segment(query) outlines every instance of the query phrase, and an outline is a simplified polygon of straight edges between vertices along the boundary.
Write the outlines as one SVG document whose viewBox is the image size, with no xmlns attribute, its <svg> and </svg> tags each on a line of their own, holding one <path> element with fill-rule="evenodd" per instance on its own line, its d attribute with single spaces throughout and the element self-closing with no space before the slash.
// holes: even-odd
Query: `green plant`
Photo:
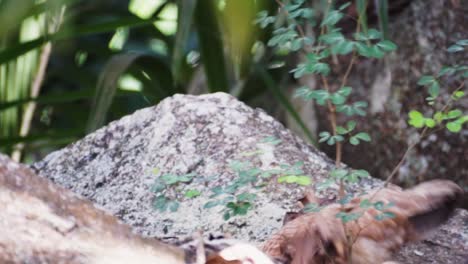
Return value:
<svg viewBox="0 0 468 264">
<path fill-rule="evenodd" d="M 303 163 L 298 161 L 294 164 L 281 164 L 276 168 L 267 170 L 258 168 L 248 161 L 234 160 L 230 162 L 230 169 L 236 174 L 236 178 L 229 184 L 224 186 L 217 186 L 211 189 L 210 199 L 203 207 L 207 209 L 221 205 L 224 219 L 227 220 L 232 217 L 238 215 L 245 215 L 250 210 L 254 208 L 254 203 L 257 196 L 255 192 L 262 189 L 270 178 L 276 176 L 278 183 L 282 183 L 302 185 L 306 186 L 311 184 L 310 176 L 303 175 L 304 173 L 302 169 Z M 248 157 L 254 160 L 264 153 L 260 148 L 255 150 L 239 153 L 240 157 Z M 268 136 L 260 141 L 261 144 L 267 144 L 274 145 L 281 144 L 282 141 L 272 136 Z"/>
<path fill-rule="evenodd" d="M 277 183 L 291 184 L 301 186 L 307 186 L 311 184 L 311 177 L 304 174 L 302 167 L 304 162 L 297 162 L 293 164 L 279 164 L 277 168 L 269 169 L 261 169 L 256 167 L 251 161 L 257 160 L 265 152 L 260 148 L 242 152 L 238 154 L 241 159 L 237 160 L 232 160 L 229 165 L 230 169 L 234 172 L 235 178 L 228 184 L 214 187 L 209 190 L 189 189 L 181 196 L 182 191 L 181 187 L 191 183 L 195 177 L 201 177 L 194 174 L 184 174 L 180 175 L 170 174 L 164 174 L 156 178 L 151 191 L 156 194 L 152 204 L 156 210 L 163 211 L 169 210 L 174 212 L 177 211 L 180 202 L 185 198 L 189 199 L 198 197 L 205 193 L 208 195 L 208 201 L 204 204 L 203 208 L 208 209 L 220 206 L 222 207 L 221 211 L 224 219 L 227 220 L 234 216 L 243 215 L 247 214 L 249 210 L 253 209 L 255 200 L 257 196 L 255 192 L 261 190 L 272 177 L 276 177 Z M 263 144 L 274 145 L 281 144 L 281 140 L 273 136 L 267 136 L 258 143 Z M 153 173 L 156 175 L 160 172 L 156 169 Z M 248 158 L 250 161 L 242 160 L 242 158 Z"/>
<path fill-rule="evenodd" d="M 152 187 L 152 192 L 155 193 L 155 197 L 153 201 L 153 207 L 159 211 L 163 212 L 169 209 L 172 213 L 178 210 L 180 201 L 182 198 L 178 196 L 178 188 L 182 185 L 190 183 L 196 175 L 194 174 L 185 174 L 181 175 L 169 174 L 164 174 L 158 177 L 157 177 Z M 190 189 L 185 192 L 184 197 L 189 199 L 194 198 L 200 195 L 199 191 L 194 189 Z M 156 169 L 155 174 L 159 173 Z"/>
<path fill-rule="evenodd" d="M 463 109 L 453 106 L 453 103 L 463 98 L 466 94 L 463 90 L 465 86 L 466 78 L 468 78 L 468 65 L 456 65 L 452 66 L 443 66 L 436 75 L 424 75 L 418 80 L 418 84 L 427 88 L 429 96 L 426 99 L 427 104 L 432 107 L 432 115 L 429 113 L 422 113 L 417 110 L 411 110 L 408 114 L 408 124 L 416 128 L 423 128 L 415 141 L 410 144 L 400 160 L 386 180 L 386 185 L 392 180 L 408 155 L 422 140 L 431 134 L 445 127 L 449 131 L 453 133 L 458 133 L 462 130 L 462 126 L 468 122 L 468 115 L 463 113 Z M 459 83 L 455 90 L 451 92 L 447 99 L 441 98 L 440 90 L 442 78 L 450 76 Z M 468 40 L 460 40 L 446 50 L 450 53 L 463 51 L 468 44 Z"/>
<path fill-rule="evenodd" d="M 344 207 L 353 197 L 346 193 L 346 185 L 357 182 L 360 178 L 369 177 L 369 172 L 362 170 L 353 170 L 342 168 L 342 146 L 348 142 L 352 145 L 359 145 L 362 141 L 371 142 L 371 136 L 365 132 L 356 131 L 357 125 L 356 120 L 351 120 L 342 125 L 338 123 L 337 114 L 343 114 L 350 118 L 366 115 L 367 102 L 362 101 L 350 102 L 351 87 L 347 86 L 347 79 L 358 57 L 381 59 L 387 53 L 395 51 L 397 46 L 376 29 L 368 28 L 365 15 L 367 1 L 356 1 L 359 16 L 356 31 L 351 38 L 346 37 L 337 25 L 345 15 L 344 11 L 351 3 L 346 3 L 337 7 L 329 0 L 320 21 L 316 11 L 303 6 L 304 0 L 295 0 L 284 3 L 277 0 L 280 10 L 277 15 L 271 16 L 266 12 L 259 13 L 256 21 L 263 29 L 274 24 L 273 36 L 267 45 L 290 52 L 304 52 L 306 60 L 298 64 L 291 72 L 296 80 L 306 75 L 314 75 L 321 83 L 322 88 L 313 90 L 309 87 L 304 86 L 297 89 L 296 96 L 308 100 L 313 100 L 317 105 L 327 107 L 331 130 L 319 132 L 319 142 L 325 142 L 329 145 L 334 145 L 336 150 L 335 164 L 336 168 L 330 171 L 329 178 L 315 186 L 319 191 L 339 183 L 339 193 L 338 202 Z M 459 132 L 463 124 L 468 121 L 468 117 L 459 108 L 451 109 L 450 104 L 464 96 L 464 92 L 460 91 L 464 86 L 463 80 L 460 85 L 452 94 L 449 100 L 441 110 L 435 111 L 432 117 L 426 117 L 420 112 L 413 110 L 409 113 L 409 124 L 418 128 L 424 127 L 419 140 L 408 148 L 400 162 L 388 177 L 385 186 L 389 183 L 411 149 L 425 136 L 428 129 L 444 123 L 446 128 L 452 132 Z M 443 67 L 437 76 L 423 76 L 417 84 L 429 87 L 429 96 L 426 101 L 433 106 L 440 93 L 440 78 L 445 75 L 460 74 L 466 78 L 467 72 L 466 66 Z M 381 221 L 395 216 L 389 209 L 393 204 L 386 205 L 381 202 L 371 202 L 367 200 L 363 200 L 360 205 L 362 212 L 354 213 L 348 213 L 343 210 L 335 216 L 341 219 L 346 231 L 345 223 L 358 220 L 367 209 L 374 208 L 382 213 L 375 215 L 376 220 Z M 337 89 L 333 89 L 329 82 L 328 77 L 338 56 L 346 56 L 350 57 L 346 72 L 342 77 Z M 306 23 L 315 25 L 320 33 L 314 38 L 305 35 L 303 27 Z M 449 48 L 448 52 L 460 52 L 468 45 L 468 41 L 462 40 Z M 322 208 L 316 204 L 310 204 L 303 209 L 307 212 L 316 212 Z M 349 254 L 356 238 L 348 238 L 348 244 Z M 284 20 L 283 24 L 276 23 Z"/>
<path fill-rule="evenodd" d="M 329 186 L 335 181 L 340 184 L 340 193 L 344 196 L 344 182 L 356 182 L 358 178 L 368 176 L 367 172 L 349 172 L 341 168 L 342 144 L 348 142 L 353 145 L 357 145 L 364 141 L 369 142 L 371 139 L 369 134 L 365 132 L 356 132 L 357 122 L 353 120 L 349 121 L 343 126 L 337 123 L 337 114 L 342 113 L 349 117 L 366 115 L 367 101 L 349 102 L 349 96 L 353 89 L 347 85 L 347 79 L 357 57 L 382 58 L 386 53 L 396 50 L 396 45 L 390 41 L 383 38 L 382 34 L 376 29 L 368 29 L 363 17 L 366 6 L 365 1 L 358 1 L 359 17 L 357 29 L 352 38 L 346 37 L 337 25 L 344 16 L 344 11 L 351 3 L 346 3 L 337 7 L 328 3 L 321 19 L 315 10 L 303 6 L 304 0 L 296 0 L 286 3 L 277 1 L 281 9 L 277 15 L 271 16 L 264 12 L 260 12 L 256 21 L 263 28 L 279 20 L 281 16 L 286 15 L 285 23 L 273 31 L 273 36 L 267 45 L 292 52 L 305 52 L 307 61 L 298 64 L 291 72 L 295 78 L 300 78 L 305 75 L 311 74 L 317 76 L 321 81 L 322 89 L 311 90 L 311 87 L 304 86 L 297 89 L 296 96 L 308 100 L 313 100 L 318 104 L 327 108 L 330 120 L 331 131 L 323 131 L 319 133 L 319 142 L 327 142 L 327 144 L 336 146 L 336 165 L 337 169 L 332 171 L 328 180 L 318 186 L 322 188 Z M 346 72 L 341 81 L 338 89 L 334 90 L 327 79 L 333 66 L 330 59 L 337 56 L 352 56 Z M 305 36 L 303 26 L 307 23 L 316 25 L 320 33 L 316 38 Z"/>
</svg>

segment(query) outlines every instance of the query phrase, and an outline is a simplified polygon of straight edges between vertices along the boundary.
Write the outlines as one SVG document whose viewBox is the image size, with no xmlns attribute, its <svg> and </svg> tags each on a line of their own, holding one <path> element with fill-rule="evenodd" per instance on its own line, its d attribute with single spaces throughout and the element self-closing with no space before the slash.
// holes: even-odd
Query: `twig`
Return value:
<svg viewBox="0 0 468 264">
<path fill-rule="evenodd" d="M 417 140 L 409 146 L 400 160 L 385 181 L 383 186 L 378 189 L 372 196 L 370 200 L 372 200 L 378 192 L 382 190 L 383 188 L 388 186 L 388 185 L 393 179 L 399 169 L 411 151 L 413 149 L 419 144 L 421 140 L 432 133 L 427 134 L 428 128 L 429 127 L 425 127 L 422 131 L 421 134 Z M 449 98 L 451 99 L 442 107 L 441 112 L 442 112 L 446 111 L 453 101 L 453 98 Z M 464 80 L 457 88 L 454 92 L 459 90 L 463 88 L 464 84 Z"/>
<path fill-rule="evenodd" d="M 52 46 L 51 42 L 47 42 L 44 46 L 41 52 L 38 69 L 35 77 L 32 83 L 30 94 L 31 98 L 36 98 L 39 94 L 45 75 L 50 56 L 52 50 Z M 23 115 L 19 135 L 20 137 L 24 137 L 28 135 L 36 107 L 36 103 L 33 101 L 27 105 Z M 46 29 L 46 35 L 57 31 L 63 19 L 63 17 L 65 10 L 64 6 L 60 11 L 56 21 L 50 29 Z M 11 156 L 14 161 L 20 162 L 25 143 L 18 143 L 14 148 Z"/>
<path fill-rule="evenodd" d="M 305 38 L 305 33 L 301 26 L 297 23 L 296 22 L 296 26 L 302 38 Z M 285 5 L 279 0 L 274 0 L 277 2 L 281 9 L 283 9 L 286 15 L 290 14 L 289 13 L 288 11 L 284 9 Z"/>
<path fill-rule="evenodd" d="M 193 237 L 196 242 L 196 264 L 205 264 L 206 262 L 205 250 L 204 243 L 203 235 L 201 231 L 197 231 L 193 236 Z"/>
<path fill-rule="evenodd" d="M 52 46 L 50 42 L 43 47 L 41 52 L 39 65 L 37 73 L 34 79 L 32 84 L 30 96 L 33 98 L 37 97 L 39 94 L 41 86 L 43 82 L 48 62 L 50 57 Z M 26 136 L 29 132 L 31 124 L 36 107 L 36 103 L 32 101 L 27 106 L 24 112 L 19 133 L 20 137 Z M 24 143 L 19 143 L 15 146 L 11 158 L 16 161 L 20 163 L 22 151 L 24 148 Z"/>
</svg>

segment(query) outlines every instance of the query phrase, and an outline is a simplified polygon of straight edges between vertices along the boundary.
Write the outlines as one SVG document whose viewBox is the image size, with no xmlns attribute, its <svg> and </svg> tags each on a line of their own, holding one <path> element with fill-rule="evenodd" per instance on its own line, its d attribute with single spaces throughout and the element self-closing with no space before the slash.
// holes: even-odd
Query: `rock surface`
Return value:
<svg viewBox="0 0 468 264">
<path fill-rule="evenodd" d="M 86 264 L 150 263 L 160 263 L 168 264 L 185 263 L 183 251 L 163 244 L 153 239 L 143 239 L 132 233 L 131 228 L 118 222 L 116 218 L 97 209 L 89 202 L 81 199 L 68 190 L 57 186 L 47 180 L 36 175 L 27 167 L 12 161 L 0 154 L 0 263 L 28 263 L 32 264 L 47 263 Z"/>
<path fill-rule="evenodd" d="M 157 106 L 141 110 L 112 123 L 68 147 L 50 154 L 32 167 L 41 175 L 90 199 L 132 226 L 139 233 L 145 236 L 167 239 L 174 237 L 190 236 L 197 229 L 212 232 L 218 231 L 232 233 L 236 238 L 256 242 L 262 241 L 280 227 L 286 210 L 297 210 L 297 199 L 301 198 L 303 189 L 296 186 L 277 183 L 278 174 L 309 175 L 314 184 L 322 181 L 333 166 L 330 160 L 311 146 L 292 134 L 279 123 L 259 109 L 252 109 L 227 94 L 218 93 L 202 96 L 177 95 L 164 100 Z M 439 263 L 458 263 L 466 257 L 465 253 L 468 249 L 468 229 L 466 225 L 468 214 L 461 210 L 454 219 L 431 239 L 416 245 L 426 258 Z M 222 216 L 228 208 L 222 205 L 207 209 L 202 208 L 207 202 L 230 196 L 225 193 L 213 198 L 213 188 L 235 183 L 251 175 L 259 175 L 255 184 L 264 188 L 254 188 L 257 197 L 254 203 L 254 210 L 250 210 L 245 217 L 234 217 L 224 221 Z M 169 198 L 181 202 L 167 205 L 178 212 L 159 213 L 153 206 L 155 199 L 155 182 L 185 175 L 190 181 L 172 185 L 161 192 Z M 378 179 L 368 179 L 353 187 L 355 191 L 366 191 L 382 184 Z M 441 262 L 437 255 L 432 256 L 432 249 L 442 245 L 451 247 L 447 251 L 452 258 Z M 420 256 L 411 251 L 411 247 L 400 256 L 405 263 L 420 263 Z M 195 189 L 201 192 L 200 196 L 193 198 L 184 197 L 185 192 Z M 241 184 L 237 186 L 236 195 L 253 188 Z M 330 197 L 334 194 L 332 188 L 321 196 Z"/>
</svg>

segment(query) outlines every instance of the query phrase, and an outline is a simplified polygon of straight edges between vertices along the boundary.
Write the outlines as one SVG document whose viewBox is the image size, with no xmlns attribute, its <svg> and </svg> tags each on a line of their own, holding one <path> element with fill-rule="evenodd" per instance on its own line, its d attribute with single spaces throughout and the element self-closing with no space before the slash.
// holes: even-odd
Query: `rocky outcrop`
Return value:
<svg viewBox="0 0 468 264">
<path fill-rule="evenodd" d="M 156 237 L 168 240 L 190 235 L 196 230 L 231 233 L 237 238 L 253 242 L 261 242 L 281 226 L 285 212 L 297 209 L 297 200 L 302 196 L 303 188 L 295 184 L 278 183 L 278 175 L 307 175 L 314 185 L 326 178 L 333 164 L 327 157 L 294 135 L 260 109 L 252 109 L 228 95 L 219 93 L 201 96 L 178 95 L 166 99 L 157 106 L 141 110 L 112 123 L 68 147 L 50 154 L 43 160 L 32 166 L 39 174 L 91 200 L 133 227 L 136 232 L 148 237 Z M 426 259 L 439 263 L 459 263 L 468 248 L 468 230 L 462 225 L 468 218 L 466 211 L 459 211 L 452 220 L 431 238 L 406 250 L 400 256 L 404 263 L 428 263 Z M 364 179 L 357 185 L 349 187 L 354 191 L 367 191 L 381 185 L 381 181 L 374 179 Z M 244 205 L 249 202 L 253 208 L 237 208 L 239 214 L 246 212 L 246 216 L 232 216 L 234 208 L 225 205 L 230 201 Z M 333 198 L 336 186 L 332 186 L 318 195 L 323 198 Z M 442 259 L 437 255 L 438 249 L 444 250 L 450 254 L 450 258 Z M 228 220 L 222 219 L 225 214 L 230 214 Z M 230 188 L 220 190 L 221 186 Z"/>
<path fill-rule="evenodd" d="M 143 239 L 132 233 L 131 229 L 127 226 L 118 222 L 116 218 L 97 209 L 89 202 L 83 200 L 64 188 L 56 186 L 49 181 L 36 175 L 27 167 L 12 161 L 0 154 L 0 263 L 40 263 L 95 264 L 144 263 L 161 263 L 170 264 L 185 263 L 183 251 L 166 245 L 152 239 Z"/>
</svg>

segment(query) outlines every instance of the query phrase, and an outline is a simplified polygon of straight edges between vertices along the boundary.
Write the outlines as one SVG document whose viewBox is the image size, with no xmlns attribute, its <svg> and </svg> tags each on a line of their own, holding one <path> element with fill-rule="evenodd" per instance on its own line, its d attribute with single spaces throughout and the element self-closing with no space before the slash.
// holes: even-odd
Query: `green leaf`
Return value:
<svg viewBox="0 0 468 264">
<path fill-rule="evenodd" d="M 320 183 L 316 186 L 317 191 L 325 190 L 326 189 L 333 185 L 336 182 L 332 179 L 328 179 Z"/>
<path fill-rule="evenodd" d="M 199 190 L 193 189 L 188 190 L 185 194 L 185 197 L 189 198 L 193 198 L 197 197 L 201 195 L 201 192 Z"/>
<path fill-rule="evenodd" d="M 458 117 L 462 115 L 463 114 L 461 110 L 457 109 L 453 110 L 452 110 L 447 113 L 446 117 L 449 119 L 453 119 Z"/>
<path fill-rule="evenodd" d="M 397 49 L 397 45 L 394 43 L 388 40 L 385 40 L 380 42 L 376 45 L 381 48 L 385 51 L 393 51 Z"/>
<path fill-rule="evenodd" d="M 357 11 L 358 17 L 358 21 L 357 21 L 361 26 L 362 31 L 364 32 L 368 32 L 367 15 L 367 4 L 368 0 L 356 0 L 355 2 L 355 6 Z"/>
<path fill-rule="evenodd" d="M 249 212 L 248 211 L 252 206 L 252 204 L 247 202 L 242 202 L 234 211 L 234 215 L 245 215 Z"/>
<path fill-rule="evenodd" d="M 359 139 L 358 139 L 355 137 L 350 137 L 349 142 L 353 145 L 358 145 L 359 143 Z"/>
<path fill-rule="evenodd" d="M 334 178 L 335 179 L 341 179 L 345 177 L 348 173 L 348 170 L 342 169 L 335 169 L 331 171 L 330 172 L 330 176 Z"/>
<path fill-rule="evenodd" d="M 380 58 L 378 59 L 383 58 L 384 54 L 385 55 L 383 51 L 378 47 L 380 46 L 375 45 L 371 47 L 371 57 Z"/>
<path fill-rule="evenodd" d="M 461 39 L 463 40 L 459 40 L 455 43 L 462 46 L 468 46 L 468 39 Z"/>
<path fill-rule="evenodd" d="M 446 119 L 446 115 L 443 113 L 439 111 L 437 112 L 433 115 L 433 118 L 437 123 L 441 123 L 441 121 Z"/>
<path fill-rule="evenodd" d="M 255 200 L 256 199 L 256 195 L 252 193 L 245 192 L 236 196 L 237 200 L 241 202 L 251 202 Z"/>
<path fill-rule="evenodd" d="M 446 125 L 446 128 L 451 132 L 456 133 L 461 131 L 462 125 L 454 121 L 450 122 L 449 121 Z"/>
<path fill-rule="evenodd" d="M 230 219 L 231 215 L 229 211 L 226 211 L 223 215 L 223 219 L 226 220 L 226 221 Z"/>
<path fill-rule="evenodd" d="M 156 197 L 155 198 L 153 202 L 153 207 L 157 210 L 161 212 L 165 212 L 166 211 L 168 207 L 168 203 L 169 201 L 165 196 L 161 195 Z"/>
<path fill-rule="evenodd" d="M 463 46 L 457 45 L 456 44 L 451 46 L 447 49 L 448 52 L 453 53 L 459 52 L 464 50 Z"/>
<path fill-rule="evenodd" d="M 352 2 L 348 2 L 343 4 L 337 9 L 341 11 L 343 10 L 352 4 L 350 3 Z"/>
<path fill-rule="evenodd" d="M 173 174 L 164 174 L 166 175 L 162 175 L 161 178 L 164 182 L 165 184 L 170 185 L 174 184 L 178 182 L 178 176 Z"/>
<path fill-rule="evenodd" d="M 337 133 L 341 135 L 343 135 L 348 133 L 348 130 L 343 127 L 339 126 L 336 128 Z"/>
<path fill-rule="evenodd" d="M 345 86 L 341 88 L 336 92 L 346 97 L 350 95 L 352 91 L 352 88 L 348 86 Z"/>
<path fill-rule="evenodd" d="M 310 18 L 313 16 L 314 12 L 312 9 L 308 8 L 302 8 L 298 9 L 289 13 L 289 18 L 296 18 L 300 17 L 306 19 Z"/>
<path fill-rule="evenodd" d="M 307 186 L 313 183 L 312 182 L 312 181 L 310 177 L 308 176 L 297 176 L 297 178 L 296 182 L 298 185 Z"/>
<path fill-rule="evenodd" d="M 388 23 L 389 19 L 389 15 L 388 0 L 378 0 L 376 1 L 378 17 L 379 25 L 380 29 L 383 34 L 382 39 L 388 39 L 389 32 L 388 34 L 389 28 Z"/>
<path fill-rule="evenodd" d="M 175 82 L 180 83 L 182 79 L 183 66 L 185 62 L 185 58 L 187 43 L 188 39 L 190 35 L 190 30 L 193 23 L 193 15 L 196 5 L 197 0 L 182 0 L 184 1 L 179 1 L 177 10 L 178 10 L 177 30 L 175 34 L 175 40 L 173 50 L 172 63 L 172 67 L 171 67 Z"/>
<path fill-rule="evenodd" d="M 197 1 L 194 17 L 197 30 L 201 57 L 207 80 L 208 88 L 210 92 L 217 92 L 219 91 L 228 92 L 229 88 L 227 76 L 227 72 L 225 67 L 224 46 L 221 36 L 221 31 L 219 28 L 219 24 L 216 7 L 213 1 L 202 1 Z"/>
<path fill-rule="evenodd" d="M 163 183 L 159 181 L 156 181 L 153 185 L 151 189 L 152 192 L 157 193 L 162 191 L 166 189 L 166 185 Z"/>
<path fill-rule="evenodd" d="M 337 54 L 344 55 L 348 54 L 352 52 L 354 48 L 354 42 L 352 41 L 342 41 L 337 43 L 331 47 L 331 50 L 332 54 Z"/>
<path fill-rule="evenodd" d="M 359 139 L 364 141 L 369 142 L 371 141 L 371 138 L 369 134 L 364 132 L 360 132 L 354 136 Z"/>
<path fill-rule="evenodd" d="M 160 57 L 141 53 L 121 53 L 111 57 L 100 74 L 98 80 L 96 90 L 91 107 L 87 123 L 87 132 L 89 133 L 105 125 L 108 113 L 118 88 L 117 82 L 121 75 L 129 70 L 131 65 L 141 64 L 142 65 L 146 65 L 145 70 L 149 73 L 150 77 L 155 78 L 160 87 L 153 87 L 160 91 L 164 97 L 172 95 L 175 91 L 172 86 L 173 82 L 170 70 L 165 62 Z M 158 74 L 154 73 L 151 69 L 157 70 Z"/>
<path fill-rule="evenodd" d="M 448 75 L 449 76 L 455 73 L 456 72 L 456 68 L 452 67 L 443 66 L 441 70 L 439 71 L 438 75 L 439 77 L 444 75 Z"/>
<path fill-rule="evenodd" d="M 295 27 L 294 25 L 291 25 L 287 27 L 281 27 L 272 32 L 274 36 L 268 41 L 268 46 L 274 47 L 275 46 L 285 46 L 289 44 L 298 37 L 298 33 L 296 32 Z"/>
<path fill-rule="evenodd" d="M 319 62 L 311 66 L 309 71 L 312 73 L 315 73 L 325 75 L 325 76 L 329 74 L 330 70 L 330 68 L 328 64 Z"/>
<path fill-rule="evenodd" d="M 343 16 L 343 13 L 340 12 L 336 10 L 331 10 L 326 16 L 324 20 L 322 21 L 321 26 L 321 27 L 328 26 L 332 26 L 339 22 Z"/>
<path fill-rule="evenodd" d="M 342 94 L 337 93 L 333 93 L 335 94 L 332 94 L 330 98 L 333 104 L 336 105 L 340 105 L 344 103 L 345 103 L 346 99 L 346 97 L 341 95 Z"/>
<path fill-rule="evenodd" d="M 330 138 L 331 134 L 329 132 L 325 131 L 319 133 L 319 138 L 320 136 L 319 142 L 324 142 L 328 140 Z"/>
<path fill-rule="evenodd" d="M 374 29 L 369 29 L 367 32 L 367 39 L 370 40 L 380 39 L 382 36 L 382 35 L 378 30 Z"/>
<path fill-rule="evenodd" d="M 300 78 L 307 73 L 308 73 L 307 65 L 305 64 L 298 64 L 297 67 L 290 71 L 292 73 L 293 73 L 294 78 L 296 79 Z"/>
<path fill-rule="evenodd" d="M 176 201 L 170 201 L 168 206 L 170 211 L 172 212 L 176 212 L 177 211 L 179 207 L 179 203 Z"/>
<path fill-rule="evenodd" d="M 358 170 L 353 170 L 352 173 L 357 175 L 358 177 L 363 178 L 370 177 L 370 176 L 369 172 L 365 170 L 360 169 Z"/>
<path fill-rule="evenodd" d="M 320 41 L 322 41 L 327 44 L 333 44 L 346 41 L 342 33 L 338 32 L 330 32 L 330 33 L 322 35 L 319 38 Z"/>
<path fill-rule="evenodd" d="M 302 46 L 302 39 L 300 38 L 296 38 L 298 39 L 294 39 L 291 43 L 290 49 L 293 51 L 296 51 L 302 48 L 303 44 Z"/>
<path fill-rule="evenodd" d="M 347 124 L 347 128 L 349 132 L 350 132 L 355 129 L 355 128 L 357 124 L 357 122 L 352 120 L 350 121 L 348 121 Z"/>
<path fill-rule="evenodd" d="M 436 98 L 439 94 L 440 90 L 440 85 L 438 81 L 434 80 L 431 85 L 429 89 L 429 94 L 430 94 L 432 98 Z"/>
<path fill-rule="evenodd" d="M 365 116 L 366 114 L 366 112 L 361 108 L 366 108 L 368 106 L 367 102 L 363 101 L 358 101 L 353 104 L 353 109 L 355 113 L 361 116 Z"/>
<path fill-rule="evenodd" d="M 426 76 L 423 76 L 419 79 L 417 84 L 420 85 L 426 85 L 431 83 L 435 81 L 434 77 L 432 76 L 424 75 Z"/>
<path fill-rule="evenodd" d="M 40 37 L 36 39 L 9 47 L 6 48 L 0 51 L 0 64 L 2 64 L 18 57 L 34 49 L 38 48 L 49 41 L 54 41 L 70 39 L 88 35 L 114 31 L 119 28 L 125 28 L 123 27 L 131 28 L 144 26 L 152 24 L 159 19 L 158 17 L 154 18 L 154 17 L 147 19 L 141 19 L 135 16 L 129 16 L 127 17 L 121 17 L 118 19 L 96 23 L 92 23 L 75 26 L 73 31 L 65 29 L 53 34 L 49 35 L 47 37 Z"/>
<path fill-rule="evenodd" d="M 221 202 L 214 200 L 216 201 L 208 201 L 208 202 L 204 204 L 204 208 L 207 209 L 212 208 L 219 205 L 220 203 Z"/>
<path fill-rule="evenodd" d="M 452 96 L 452 97 L 454 100 L 458 100 L 459 99 L 465 95 L 465 92 L 463 91 L 455 91 Z"/>
<path fill-rule="evenodd" d="M 266 11 L 262 11 L 257 14 L 257 18 L 254 21 L 255 24 L 259 24 L 261 28 L 266 28 L 269 24 L 273 24 L 275 21 L 275 17 L 271 16 L 268 16 L 268 12 Z"/>
<path fill-rule="evenodd" d="M 302 176 L 290 175 L 285 175 L 287 176 L 282 176 L 278 178 L 278 183 L 295 183 L 299 185 L 303 185 L 306 186 L 311 184 L 311 180 L 309 176 L 301 175 Z"/>
<path fill-rule="evenodd" d="M 359 54 L 362 56 L 367 57 L 372 57 L 374 56 L 374 52 L 372 48 L 366 44 L 360 43 L 361 42 L 356 42 L 355 45 Z"/>
<path fill-rule="evenodd" d="M 434 120 L 430 118 L 426 118 L 425 121 L 425 125 L 430 128 L 431 128 L 435 127 L 436 123 L 435 120 Z"/>
<path fill-rule="evenodd" d="M 307 101 L 313 99 L 312 94 L 312 90 L 307 86 L 303 86 L 295 89 L 294 96 L 296 98 L 301 98 Z"/>
<path fill-rule="evenodd" d="M 295 180 L 295 176 L 280 176 L 282 177 L 278 177 L 277 182 L 280 183 L 293 183 Z"/>
<path fill-rule="evenodd" d="M 411 110 L 409 114 L 409 119 L 408 123 L 414 127 L 419 128 L 423 127 L 425 123 L 425 119 L 423 115 L 419 111 L 413 110 Z"/>
</svg>

